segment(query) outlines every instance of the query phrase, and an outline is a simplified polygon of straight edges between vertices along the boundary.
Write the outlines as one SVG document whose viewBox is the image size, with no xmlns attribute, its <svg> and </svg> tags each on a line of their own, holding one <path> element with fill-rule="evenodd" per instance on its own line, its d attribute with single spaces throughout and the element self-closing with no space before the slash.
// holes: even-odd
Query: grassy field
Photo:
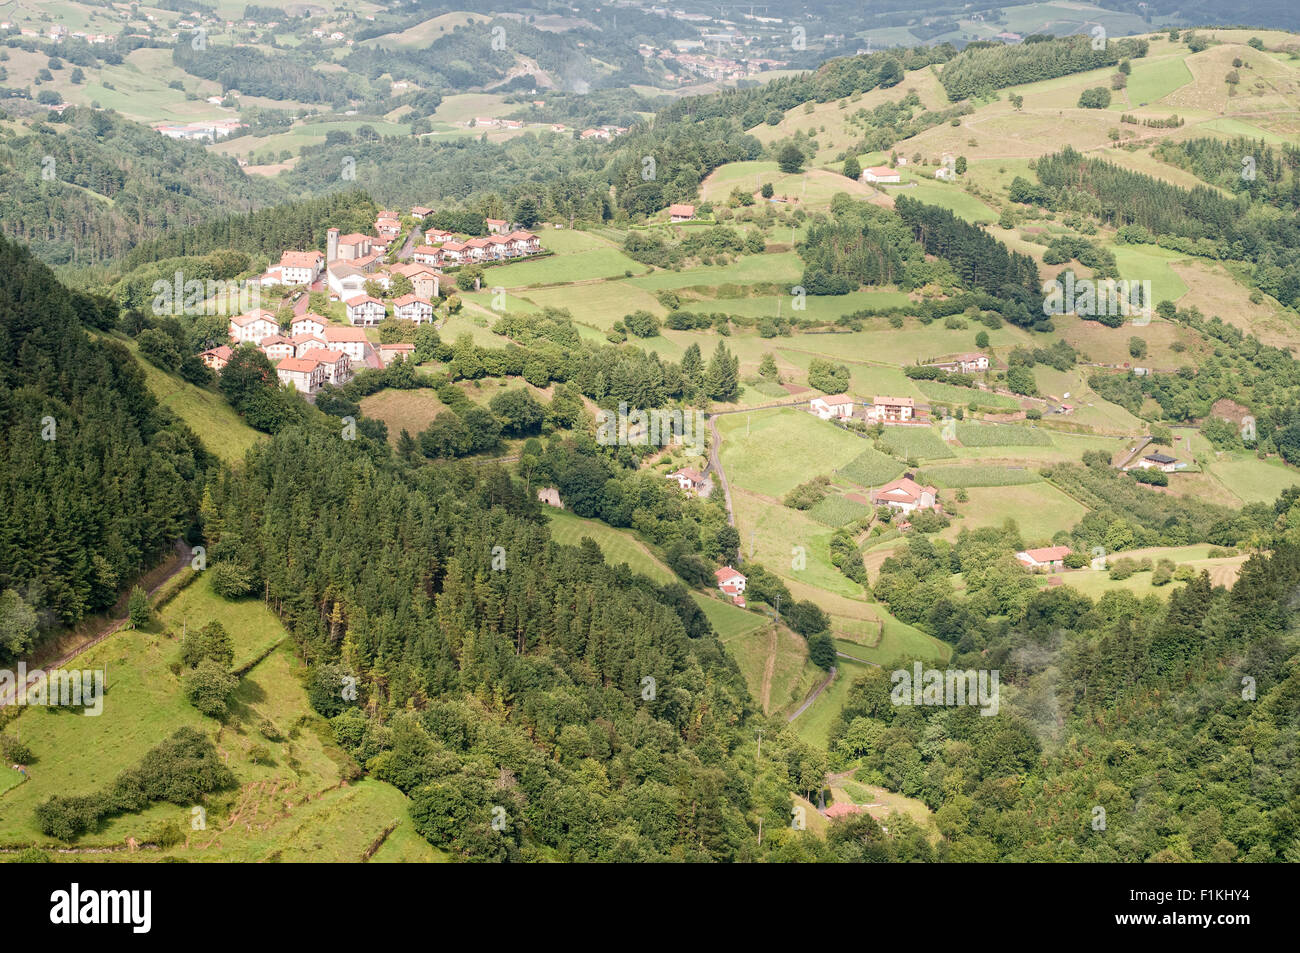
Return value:
<svg viewBox="0 0 1300 953">
<path fill-rule="evenodd" d="M 581 518 L 562 510 L 548 509 L 552 538 L 560 544 L 578 546 L 584 537 L 592 538 L 600 547 L 608 563 L 612 565 L 627 563 L 633 571 L 646 575 L 660 583 L 677 581 L 677 577 L 644 545 L 627 532 L 609 526 L 599 521 Z"/>
<path fill-rule="evenodd" d="M 968 489 L 969 502 L 950 505 L 962 516 L 942 535 L 953 539 L 962 528 L 975 529 L 988 526 L 999 527 L 1012 519 L 1018 526 L 1025 545 L 1041 545 L 1049 543 L 1053 532 L 1073 526 L 1085 514 L 1086 508 L 1051 485 L 1044 483 L 1033 483 L 1021 486 L 983 487 L 975 486 Z"/>
<path fill-rule="evenodd" d="M 161 853 L 188 860 L 273 860 L 357 861 L 394 821 L 403 832 L 391 859 L 434 861 L 439 855 L 416 835 L 405 810 L 405 796 L 387 784 L 371 780 L 340 786 L 341 769 L 350 759 L 335 744 L 325 722 L 311 711 L 299 676 L 302 670 L 276 617 L 256 599 L 230 603 L 215 595 L 202 575 L 174 599 L 146 629 L 121 631 L 77 659 L 77 668 L 105 670 L 108 690 L 99 718 L 54 708 L 24 710 L 15 724 L 34 754 L 30 781 L 5 793 L 0 819 L 0 845 L 49 843 L 34 824 L 33 808 L 53 794 L 91 793 L 102 789 L 180 726 L 194 726 L 210 737 L 239 782 L 239 789 L 208 798 L 205 829 L 192 830 L 190 805 L 158 803 L 140 813 L 115 816 L 78 841 L 78 847 L 122 847 L 129 836 L 146 842 L 161 823 L 179 826 L 187 842 L 169 850 L 114 854 L 114 859 L 158 860 Z M 281 643 L 240 680 L 230 718 L 225 725 L 199 715 L 185 699 L 171 665 L 177 658 L 181 627 L 215 619 L 221 619 L 234 643 L 236 662 L 249 661 Z M 268 742 L 257 730 L 263 720 L 274 723 L 283 739 Z M 271 763 L 255 763 L 249 752 L 257 744 L 271 749 Z"/>
<path fill-rule="evenodd" d="M 1261 460 L 1252 452 L 1246 451 L 1222 452 L 1207 468 L 1208 472 L 1230 492 L 1245 503 L 1272 503 L 1285 490 L 1300 483 L 1300 471 L 1276 458 Z"/>
<path fill-rule="evenodd" d="M 137 360 L 144 372 L 148 387 L 159 403 L 175 413 L 200 436 L 208 450 L 230 463 L 241 461 L 247 450 L 266 437 L 246 424 L 238 414 L 215 388 L 200 388 L 141 359 Z M 134 342 L 127 342 L 129 347 L 134 350 Z"/>
<path fill-rule="evenodd" d="M 387 425 L 389 443 L 395 445 L 403 428 L 414 437 L 427 428 L 436 416 L 447 408 L 431 389 L 384 389 L 362 399 L 360 405 L 364 416 L 382 421 Z"/>
<path fill-rule="evenodd" d="M 854 460 L 868 445 L 861 439 L 800 409 L 782 408 L 716 417 L 718 428 L 723 440 L 721 452 L 723 464 L 730 484 L 778 498 L 818 473 L 827 473 Z"/>
</svg>

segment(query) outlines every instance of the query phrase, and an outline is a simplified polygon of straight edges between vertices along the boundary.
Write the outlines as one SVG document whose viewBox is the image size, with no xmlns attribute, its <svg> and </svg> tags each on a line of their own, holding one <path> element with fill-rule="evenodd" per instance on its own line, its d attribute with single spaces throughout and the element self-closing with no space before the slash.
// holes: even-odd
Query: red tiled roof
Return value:
<svg viewBox="0 0 1300 953">
<path fill-rule="evenodd" d="M 349 299 L 345 302 L 348 307 L 355 307 L 364 303 L 371 302 L 382 305 L 383 302 L 370 296 L 365 294 L 361 294 Z"/>
<path fill-rule="evenodd" d="M 737 579 L 745 580 L 744 575 L 731 567 L 729 566 L 715 570 L 715 577 L 720 584 L 728 582 Z"/>
<path fill-rule="evenodd" d="M 1052 547 L 1044 547 L 1026 550 L 1024 554 L 1037 563 L 1048 563 L 1063 560 L 1065 556 L 1070 554 L 1072 550 L 1067 546 L 1054 546 Z"/>
<path fill-rule="evenodd" d="M 671 204 L 669 211 L 670 216 L 693 216 L 695 212 L 695 206 L 688 204 Z"/>
<path fill-rule="evenodd" d="M 874 405 L 884 405 L 905 406 L 909 407 L 913 406 L 913 398 L 904 397 L 875 396 L 874 399 Z"/>
<path fill-rule="evenodd" d="M 324 333 L 326 342 L 331 343 L 356 342 L 363 342 L 367 341 L 364 330 L 360 328 L 336 326 L 326 327 Z"/>
<path fill-rule="evenodd" d="M 836 394 L 832 395 L 826 395 L 819 398 L 814 398 L 814 400 L 821 400 L 826 404 L 831 406 L 848 403 L 853 403 L 854 399 L 846 394 Z"/>
<path fill-rule="evenodd" d="M 285 357 L 276 366 L 277 371 L 296 372 L 310 373 L 316 366 L 316 361 L 311 359 L 292 357 Z"/>
</svg>

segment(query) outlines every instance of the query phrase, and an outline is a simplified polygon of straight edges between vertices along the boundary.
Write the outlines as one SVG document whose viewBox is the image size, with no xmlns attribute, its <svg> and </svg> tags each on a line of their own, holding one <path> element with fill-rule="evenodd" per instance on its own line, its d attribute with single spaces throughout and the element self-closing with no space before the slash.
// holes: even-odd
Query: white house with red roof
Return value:
<svg viewBox="0 0 1300 953">
<path fill-rule="evenodd" d="M 393 299 L 394 317 L 400 320 L 411 321 L 417 325 L 428 322 L 432 322 L 434 309 L 431 301 L 413 294 L 409 294 Z"/>
<path fill-rule="evenodd" d="M 695 469 L 687 467 L 683 467 L 666 475 L 666 479 L 676 479 L 681 490 L 691 492 L 698 492 L 703 486 L 705 481 L 703 475 Z"/>
<path fill-rule="evenodd" d="M 416 263 L 428 266 L 436 267 L 442 264 L 443 256 L 443 252 L 441 248 L 430 245 L 425 245 L 415 248 L 412 254 L 412 260 Z"/>
<path fill-rule="evenodd" d="M 276 373 L 282 383 L 289 384 L 299 391 L 306 394 L 314 393 L 324 381 L 325 372 L 323 366 L 315 361 L 307 358 L 285 357 L 276 366 Z"/>
<path fill-rule="evenodd" d="M 873 506 L 885 505 L 904 513 L 910 513 L 916 510 L 937 508 L 937 489 L 933 486 L 922 486 L 906 474 L 871 492 L 870 499 Z"/>
<path fill-rule="evenodd" d="M 290 339 L 278 334 L 269 335 L 257 343 L 259 347 L 273 363 L 283 358 L 295 356 L 296 351 L 294 343 Z"/>
<path fill-rule="evenodd" d="M 743 574 L 728 565 L 715 571 L 715 576 L 719 590 L 732 598 L 733 603 L 744 608 L 745 602 L 743 595 L 747 580 Z"/>
<path fill-rule="evenodd" d="M 887 166 L 877 166 L 863 169 L 859 180 L 867 183 L 888 184 L 901 184 L 901 174 L 896 169 L 892 169 Z"/>
<path fill-rule="evenodd" d="M 987 370 L 990 365 L 989 359 L 986 354 L 972 352 L 958 355 L 927 365 L 941 368 L 945 370 L 967 374 Z"/>
<path fill-rule="evenodd" d="M 319 336 L 306 333 L 292 336 L 291 340 L 294 346 L 294 356 L 298 357 L 302 357 L 306 356 L 308 352 L 314 349 L 324 349 L 326 345 L 325 341 Z"/>
<path fill-rule="evenodd" d="M 1067 546 L 1053 546 L 1025 550 L 1017 553 L 1015 558 L 1030 570 L 1052 572 L 1058 571 L 1064 567 L 1064 559 L 1073 551 Z"/>
<path fill-rule="evenodd" d="M 380 324 L 386 318 L 386 307 L 382 301 L 365 294 L 360 294 L 345 301 L 347 317 L 350 323 L 356 326 L 372 326 Z"/>
<path fill-rule="evenodd" d="M 369 345 L 363 329 L 358 327 L 329 326 L 325 329 L 323 337 L 328 348 L 346 353 L 354 364 L 364 361 Z"/>
<path fill-rule="evenodd" d="M 912 420 L 915 413 L 914 399 L 906 397 L 874 396 L 872 407 L 866 412 L 869 419 L 882 422 L 899 422 Z"/>
<path fill-rule="evenodd" d="M 221 345 L 201 352 L 199 356 L 205 366 L 214 371 L 220 372 L 229 362 L 233 354 L 232 348 L 227 345 Z"/>
<path fill-rule="evenodd" d="M 424 235 L 425 241 L 429 244 L 440 244 L 454 239 L 454 233 L 434 227 L 425 231 Z"/>
<path fill-rule="evenodd" d="M 515 253 L 521 255 L 535 254 L 541 251 L 540 239 L 531 232 L 524 230 L 517 230 L 512 232 L 506 237 Z"/>
<path fill-rule="evenodd" d="M 293 286 L 310 284 L 317 280 L 325 266 L 324 256 L 319 251 L 312 250 L 308 251 L 284 251 L 279 266 L 282 284 Z"/>
<path fill-rule="evenodd" d="M 401 225 L 400 220 L 394 217 L 387 217 L 381 216 L 376 219 L 375 228 L 378 235 L 392 239 L 397 237 L 401 232 Z"/>
<path fill-rule="evenodd" d="M 466 245 L 462 243 L 454 241 L 447 241 L 441 247 L 442 258 L 444 263 L 458 264 L 467 259 Z"/>
<path fill-rule="evenodd" d="M 410 210 L 411 216 L 422 221 L 424 218 L 433 213 L 434 209 L 423 206 L 413 206 Z"/>
<path fill-rule="evenodd" d="M 233 340 L 239 343 L 249 342 L 255 344 L 267 336 L 279 333 L 279 325 L 273 313 L 264 309 L 256 309 L 247 313 L 232 317 L 230 321 L 230 334 Z"/>
<path fill-rule="evenodd" d="M 291 323 L 291 331 L 293 335 L 311 335 L 319 337 L 329 324 L 328 319 L 309 311 L 301 315 L 295 316 Z"/>
<path fill-rule="evenodd" d="M 347 382 L 351 377 L 351 359 L 345 352 L 333 350 L 332 349 L 313 349 L 305 356 L 306 360 L 315 362 L 323 368 L 324 381 L 338 386 Z"/>
<path fill-rule="evenodd" d="M 833 418 L 842 420 L 851 418 L 853 415 L 854 399 L 846 394 L 834 394 L 813 398 L 810 402 L 810 410 L 824 421 Z"/>
<path fill-rule="evenodd" d="M 675 223 L 693 220 L 695 216 L 695 206 L 691 204 L 671 204 L 669 210 L 670 221 Z"/>
</svg>

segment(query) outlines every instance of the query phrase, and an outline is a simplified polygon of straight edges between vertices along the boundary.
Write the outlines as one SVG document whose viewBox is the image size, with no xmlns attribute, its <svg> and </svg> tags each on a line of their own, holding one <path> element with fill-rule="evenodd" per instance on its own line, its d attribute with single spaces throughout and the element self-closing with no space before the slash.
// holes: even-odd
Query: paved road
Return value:
<svg viewBox="0 0 1300 953">
<path fill-rule="evenodd" d="M 820 684 L 797 710 L 787 718 L 787 723 L 792 722 L 807 710 L 816 700 L 819 696 L 832 682 L 837 674 L 837 667 L 832 667 L 829 671 L 827 678 Z"/>
</svg>

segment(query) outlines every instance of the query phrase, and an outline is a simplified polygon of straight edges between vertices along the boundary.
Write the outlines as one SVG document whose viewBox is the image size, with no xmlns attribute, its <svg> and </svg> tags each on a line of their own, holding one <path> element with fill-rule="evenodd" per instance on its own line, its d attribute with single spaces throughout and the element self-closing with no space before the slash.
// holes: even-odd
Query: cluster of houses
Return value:
<svg viewBox="0 0 1300 953">
<path fill-rule="evenodd" d="M 234 348 L 248 343 L 260 349 L 274 365 L 280 381 L 308 394 L 314 393 L 323 383 L 342 385 L 352 378 L 354 366 L 366 364 L 373 351 L 362 329 L 332 325 L 325 318 L 310 312 L 295 317 L 291 325 L 291 337 L 283 334 L 274 314 L 262 308 L 230 318 L 230 335 Z M 202 352 L 200 356 L 205 365 L 216 372 L 221 372 L 235 354 L 232 345 L 221 345 Z"/>
<path fill-rule="evenodd" d="M 871 404 L 865 407 L 863 414 L 867 422 L 889 424 L 920 425 L 928 423 L 928 411 L 917 407 L 911 397 L 875 396 Z M 812 398 L 809 407 L 811 412 L 824 420 L 848 421 L 854 418 L 856 401 L 848 394 L 834 394 Z"/>
</svg>

